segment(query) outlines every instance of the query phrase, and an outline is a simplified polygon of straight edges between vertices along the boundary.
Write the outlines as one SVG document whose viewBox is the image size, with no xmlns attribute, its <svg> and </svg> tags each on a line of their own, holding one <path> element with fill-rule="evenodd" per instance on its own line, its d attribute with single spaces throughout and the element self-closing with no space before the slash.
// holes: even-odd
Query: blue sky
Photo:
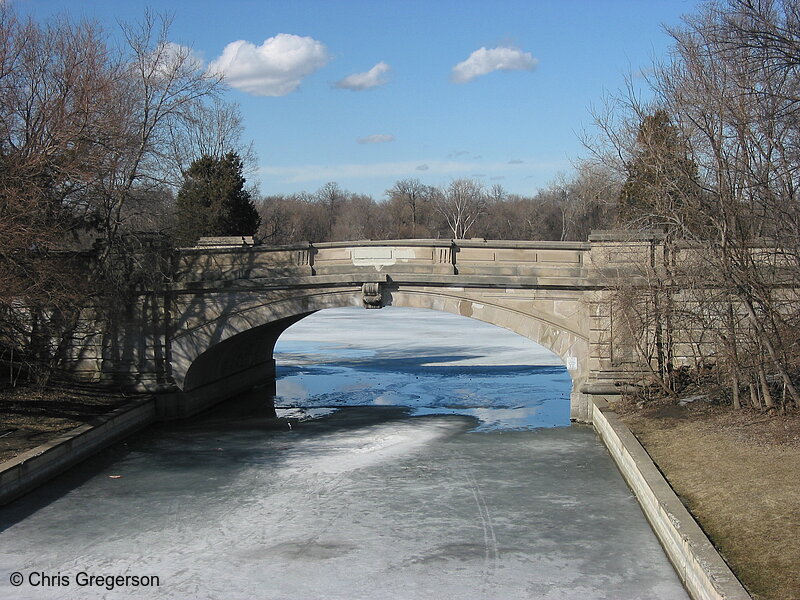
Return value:
<svg viewBox="0 0 800 600">
<path fill-rule="evenodd" d="M 192 48 L 206 63 L 226 73 L 231 88 L 226 96 L 241 105 L 247 135 L 258 151 L 262 194 L 314 191 L 328 181 L 337 181 L 343 188 L 380 199 L 397 178 L 417 177 L 425 184 L 442 185 L 457 177 L 478 177 L 487 185 L 502 184 L 509 192 L 530 195 L 562 173 L 569 175 L 574 160 L 585 153 L 578 135 L 592 126 L 591 107 L 601 105 L 604 96 L 623 87 L 625 75 L 644 69 L 668 52 L 669 40 L 661 25 L 678 25 L 681 15 L 694 12 L 699 3 L 693 0 L 431 1 L 403 0 L 343 1 L 295 0 L 165 1 L 155 5 L 135 0 L 12 0 L 19 11 L 43 19 L 66 12 L 71 16 L 93 18 L 113 32 L 118 21 L 138 20 L 147 5 L 173 14 L 172 41 Z"/>
</svg>

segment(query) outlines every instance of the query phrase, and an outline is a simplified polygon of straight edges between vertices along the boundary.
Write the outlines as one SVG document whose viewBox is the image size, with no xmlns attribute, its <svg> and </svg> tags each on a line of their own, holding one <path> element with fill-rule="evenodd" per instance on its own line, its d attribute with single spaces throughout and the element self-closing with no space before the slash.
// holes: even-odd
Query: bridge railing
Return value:
<svg viewBox="0 0 800 600">
<path fill-rule="evenodd" d="M 590 244 L 586 243 L 566 242 L 489 241 L 481 239 L 465 240 L 393 240 L 315 243 L 306 243 L 283 246 L 219 247 L 196 247 L 181 249 L 176 280 L 185 282 L 198 281 L 274 278 L 291 278 L 349 273 L 388 273 L 401 274 L 551 277 L 557 276 L 573 278 L 583 276 Z"/>
</svg>

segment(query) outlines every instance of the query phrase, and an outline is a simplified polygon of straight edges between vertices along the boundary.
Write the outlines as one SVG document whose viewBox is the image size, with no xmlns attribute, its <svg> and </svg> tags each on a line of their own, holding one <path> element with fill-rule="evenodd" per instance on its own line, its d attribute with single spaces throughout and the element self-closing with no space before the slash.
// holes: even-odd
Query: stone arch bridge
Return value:
<svg viewBox="0 0 800 600">
<path fill-rule="evenodd" d="M 205 245 L 179 251 L 170 281 L 163 290 L 145 293 L 126 321 L 113 332 L 114 344 L 91 335 L 72 353 L 70 367 L 80 377 L 111 381 L 161 393 L 160 412 L 164 418 L 190 415 L 218 401 L 275 380 L 273 348 L 281 332 L 300 319 L 322 309 L 350 306 L 378 309 L 385 306 L 417 307 L 454 313 L 503 327 L 537 342 L 560 357 L 572 378 L 571 415 L 574 420 L 588 421 L 588 396 L 615 394 L 623 368 L 612 361 L 609 314 L 603 298 L 609 277 L 618 277 L 623 266 L 650 251 L 650 241 L 622 241 L 610 234 L 596 234 L 586 243 L 465 240 L 412 240 L 340 242 L 272 247 L 250 245 L 241 238 L 209 239 Z"/>
</svg>

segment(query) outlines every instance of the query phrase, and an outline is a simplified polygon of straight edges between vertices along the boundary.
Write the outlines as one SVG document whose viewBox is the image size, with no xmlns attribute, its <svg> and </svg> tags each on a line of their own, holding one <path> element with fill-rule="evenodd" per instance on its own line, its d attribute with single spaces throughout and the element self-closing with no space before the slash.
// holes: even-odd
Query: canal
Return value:
<svg viewBox="0 0 800 600">
<path fill-rule="evenodd" d="M 554 355 L 513 333 L 466 318 L 427 311 L 388 308 L 377 311 L 343 309 L 320 312 L 291 327 L 275 348 L 279 369 L 274 415 L 264 392 L 247 395 L 185 422 L 157 425 L 115 446 L 0 511 L 0 597 L 34 598 L 417 599 L 677 599 L 688 598 L 628 488 L 590 427 L 569 424 L 569 375 Z M 25 578 L 19 587 L 11 586 L 9 576 L 17 571 Z"/>
</svg>

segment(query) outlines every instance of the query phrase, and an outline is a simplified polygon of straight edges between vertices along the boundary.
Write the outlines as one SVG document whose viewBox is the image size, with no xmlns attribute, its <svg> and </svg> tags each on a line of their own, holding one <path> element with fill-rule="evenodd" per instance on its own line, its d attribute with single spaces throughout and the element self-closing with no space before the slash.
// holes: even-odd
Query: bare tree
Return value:
<svg viewBox="0 0 800 600">
<path fill-rule="evenodd" d="M 107 179 L 102 207 L 104 214 L 104 231 L 110 246 L 119 230 L 123 208 L 133 188 L 171 183 L 164 172 L 164 165 L 169 163 L 170 137 L 180 122 L 191 120 L 199 102 L 213 96 L 222 89 L 222 76 L 207 73 L 189 48 L 177 45 L 169 40 L 170 19 L 147 11 L 142 21 L 121 27 L 128 48 L 122 64 L 124 79 L 119 89 L 118 103 L 126 108 L 125 131 L 128 143 L 112 157 L 112 169 Z"/>
<path fill-rule="evenodd" d="M 418 179 L 403 179 L 396 182 L 386 193 L 391 200 L 398 200 L 404 204 L 409 209 L 411 222 L 410 237 L 415 238 L 417 234 L 417 227 L 422 204 L 427 202 L 429 196 L 427 186 L 423 185 Z"/>
<path fill-rule="evenodd" d="M 470 179 L 454 179 L 445 189 L 431 189 L 432 202 L 437 212 L 442 215 L 446 222 L 454 239 L 464 239 L 486 209 L 487 197 L 483 185 L 478 181 Z"/>
<path fill-rule="evenodd" d="M 776 406 L 773 397 L 778 390 L 781 406 L 800 405 L 795 379 L 800 363 L 800 317 L 794 291 L 800 283 L 800 210 L 797 198 L 800 169 L 800 128 L 800 73 L 798 19 L 800 4 L 797 0 L 730 0 L 724 3 L 710 3 L 670 32 L 675 42 L 671 60 L 657 67 L 649 80 L 656 99 L 648 106 L 631 93 L 618 101 L 620 119 L 600 122 L 611 147 L 596 153 L 609 158 L 629 177 L 621 199 L 638 203 L 635 218 L 627 220 L 633 228 L 659 226 L 667 231 L 661 274 L 654 281 L 662 300 L 653 327 L 662 327 L 678 313 L 667 292 L 676 280 L 694 300 L 694 314 L 679 319 L 703 323 L 702 330 L 713 352 L 698 353 L 728 379 L 732 397 L 741 405 L 740 388 L 749 388 L 760 406 Z M 681 244 L 694 248 L 694 258 L 687 262 Z"/>
<path fill-rule="evenodd" d="M 257 167 L 257 158 L 252 142 L 243 141 L 244 125 L 238 105 L 225 102 L 213 96 L 208 103 L 204 97 L 201 101 L 191 102 L 181 113 L 181 118 L 168 120 L 168 150 L 164 157 L 164 167 L 163 180 L 173 188 L 179 187 L 191 163 L 202 156 L 208 156 L 218 160 L 230 152 L 236 153 L 242 160 L 245 175 L 254 173 Z"/>
<path fill-rule="evenodd" d="M 500 184 L 493 184 L 487 193 L 487 199 L 492 203 L 501 203 L 507 201 L 508 194 L 504 187 Z"/>
<path fill-rule="evenodd" d="M 50 341 L 59 334 L 59 323 L 72 318 L 86 292 L 85 278 L 75 274 L 79 265 L 66 263 L 56 251 L 67 247 L 91 215 L 85 195 L 103 175 L 107 153 L 93 141 L 100 131 L 115 131 L 116 110 L 103 100 L 113 97 L 118 72 L 110 64 L 103 36 L 95 26 L 63 20 L 44 26 L 17 17 L 7 2 L 0 5 L 0 152 L 0 275 L 0 354 L 16 349 L 24 351 L 34 380 L 47 376 L 52 356 Z"/>
<path fill-rule="evenodd" d="M 327 239 L 328 223 L 327 209 L 316 201 L 315 197 L 305 192 L 287 196 L 278 195 L 263 197 L 258 206 L 258 210 L 261 217 L 261 224 L 258 237 L 270 244 L 287 244 L 297 242 L 319 242 Z"/>
<path fill-rule="evenodd" d="M 191 108 L 213 96 L 222 84 L 220 78 L 205 74 L 189 50 L 168 42 L 168 21 L 148 14 L 140 24 L 122 28 L 127 46 L 119 51 L 110 46 L 103 31 L 95 24 L 59 19 L 45 25 L 18 18 L 7 1 L 0 4 L 0 233 L 4 239 L 0 253 L 2 346 L 25 347 L 44 371 L 80 310 L 91 299 L 97 310 L 120 308 L 124 303 L 115 301 L 149 273 L 158 278 L 154 262 L 126 251 L 138 245 L 122 241 L 126 219 L 137 220 L 153 206 L 163 206 L 165 198 L 163 170 L 171 126 L 189 118 Z M 56 251 L 80 245 L 97 235 L 104 239 L 87 279 L 88 264 L 71 263 Z"/>
<path fill-rule="evenodd" d="M 330 241 L 338 241 L 372 239 L 385 239 L 390 230 L 386 213 L 375 201 L 372 197 L 365 195 L 349 194 L 339 207 L 332 235 Z"/>
<path fill-rule="evenodd" d="M 316 201 L 323 207 L 326 214 L 327 226 L 326 240 L 331 240 L 338 211 L 346 197 L 346 192 L 340 188 L 337 182 L 328 182 L 319 189 L 315 194 Z"/>
</svg>

